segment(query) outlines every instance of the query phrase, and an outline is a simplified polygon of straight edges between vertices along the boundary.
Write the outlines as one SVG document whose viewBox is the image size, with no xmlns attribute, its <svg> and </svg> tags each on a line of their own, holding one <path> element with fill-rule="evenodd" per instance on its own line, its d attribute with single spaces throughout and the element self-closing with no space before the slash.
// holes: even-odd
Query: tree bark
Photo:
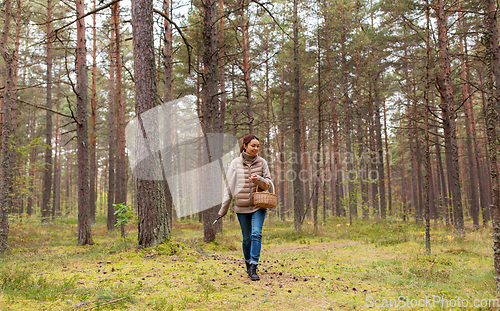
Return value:
<svg viewBox="0 0 500 311">
<path fill-rule="evenodd" d="M 442 197 L 441 201 L 445 218 L 446 225 L 450 225 L 449 210 L 449 203 L 448 199 L 449 199 L 447 186 L 446 177 L 444 171 L 444 167 L 442 162 L 441 149 L 441 145 L 439 141 L 439 138 L 436 138 L 435 146 L 436 150 L 436 156 L 437 164 L 439 172 L 441 189 Z"/>
<path fill-rule="evenodd" d="M 114 215 L 115 189 L 115 130 L 116 126 L 115 121 L 115 69 L 116 65 L 115 58 L 116 53 L 114 52 L 115 46 L 115 31 L 111 28 L 110 35 L 110 55 L 109 78 L 109 99 L 108 122 L 108 181 L 107 204 L 107 231 L 113 231 L 118 217 Z M 112 13 L 110 24 L 114 26 L 114 16 Z"/>
<path fill-rule="evenodd" d="M 293 84 L 293 92 L 294 94 L 292 107 L 293 115 L 293 129 L 294 133 L 293 138 L 293 150 L 296 155 L 292 165 L 292 168 L 296 175 L 293 181 L 294 203 L 294 229 L 296 233 L 301 232 L 302 224 L 302 216 L 304 212 L 304 205 L 302 189 L 302 183 L 298 175 L 302 172 L 301 153 L 302 149 L 301 142 L 300 111 L 300 85 L 299 78 L 300 80 L 298 41 L 298 14 L 297 12 L 298 0 L 294 0 L 293 5 Z"/>
<path fill-rule="evenodd" d="M 28 197 L 27 202 L 26 213 L 31 216 L 33 212 L 34 201 L 35 177 L 36 169 L 32 166 L 30 166 L 29 175 Z M 36 112 L 35 108 L 31 117 L 30 124 L 30 132 L 29 136 L 32 141 L 35 135 Z M 36 163 L 37 147 L 32 145 L 30 155 L 30 164 Z"/>
<path fill-rule="evenodd" d="M 42 223 L 47 223 L 50 219 L 51 209 L 49 208 L 52 188 L 52 170 L 53 172 L 52 161 L 52 112 L 46 111 L 45 145 L 51 146 L 50 148 L 45 148 L 44 166 L 45 170 L 44 171 L 42 193 L 41 217 Z M 52 13 L 51 0 L 47 0 L 47 19 L 46 32 L 47 36 L 46 57 L 46 64 L 47 68 L 46 73 L 46 81 L 47 85 L 46 92 L 46 106 L 48 109 L 52 109 L 52 44 L 53 37 L 52 33 Z"/>
<path fill-rule="evenodd" d="M 0 51 L 5 63 L 5 83 L 3 97 L 3 101 L 1 109 L 2 113 L 2 158 L 0 164 L 1 171 L 0 172 L 0 254 L 5 254 L 8 250 L 8 236 L 9 230 L 8 215 L 12 202 L 11 196 L 12 190 L 12 169 L 14 157 L 11 145 L 11 140 L 15 135 L 15 116 L 16 102 L 14 96 L 14 55 L 7 50 L 7 39 L 10 28 L 11 0 L 5 0 L 4 5 L 5 14 L 4 23 L 0 40 Z"/>
<path fill-rule="evenodd" d="M 430 188 L 432 184 L 432 175 L 430 151 L 429 116 L 430 105 L 429 104 L 429 88 L 430 80 L 429 76 L 430 66 L 430 21 L 428 0 L 426 0 L 426 58 L 425 79 L 424 100 L 426 107 L 424 114 L 425 134 L 425 151 L 424 149 L 425 164 L 424 196 L 424 198 L 425 238 L 426 255 L 431 255 L 430 234 Z"/>
<path fill-rule="evenodd" d="M 373 83 L 370 83 L 369 90 L 369 113 L 370 119 L 368 123 L 369 129 L 370 144 L 369 142 L 370 150 L 370 163 L 368 164 L 371 171 L 370 172 L 369 179 L 373 180 L 372 172 L 378 172 L 377 163 L 371 160 L 378 155 L 375 151 L 376 147 L 376 143 L 375 139 L 377 135 L 376 133 L 374 115 L 374 109 L 373 104 L 374 100 L 373 91 Z M 373 217 L 380 217 L 380 211 L 378 189 L 378 184 L 374 182 L 371 185 L 371 200 L 373 211 Z"/>
<path fill-rule="evenodd" d="M 407 199 L 407 195 L 406 191 L 407 191 L 406 179 L 405 156 L 405 151 L 403 138 L 402 125 L 402 117 L 400 109 L 399 111 L 399 115 L 400 121 L 399 119 L 400 134 L 399 132 L 400 138 L 401 160 L 401 177 L 402 181 L 401 186 L 401 197 L 402 205 L 403 221 L 405 221 L 409 220 L 409 215 Z"/>
<path fill-rule="evenodd" d="M 88 149 L 89 145 L 88 138 L 87 107 L 87 92 L 88 84 L 86 60 L 87 54 L 85 32 L 85 21 L 82 17 L 84 14 L 84 0 L 76 0 L 77 16 L 79 19 L 77 22 L 77 54 L 76 69 L 77 83 L 76 87 L 77 107 L 76 117 L 77 123 L 77 138 L 78 152 L 77 151 L 78 165 L 78 245 L 82 245 L 93 244 L 89 216 L 89 168 Z"/>
<path fill-rule="evenodd" d="M 301 146 L 302 150 L 300 160 L 302 164 L 302 170 L 299 178 L 302 184 L 302 191 L 304 199 L 304 204 L 309 204 L 305 202 L 310 202 L 311 197 L 310 180 L 310 169 L 308 149 L 307 143 L 308 141 L 306 137 L 307 133 L 306 128 L 306 121 L 303 114 L 304 106 L 302 103 L 304 101 L 300 98 L 299 113 L 299 122 L 301 129 Z M 311 214 L 311 210 L 305 206 L 305 213 L 302 217 L 302 223 L 305 218 L 310 219 Z M 299 86 L 300 84 L 300 78 L 299 80 Z"/>
<path fill-rule="evenodd" d="M 368 186 L 367 178 L 368 180 L 367 170 L 364 165 L 363 154 L 364 150 L 363 139 L 365 135 L 363 129 L 362 125 L 363 121 L 362 92 L 361 83 L 361 65 L 360 56 L 358 52 L 356 54 L 356 81 L 357 89 L 356 87 L 357 117 L 357 130 L 358 156 L 360 160 L 357 169 L 359 173 L 358 177 L 359 183 L 359 190 L 361 193 L 361 200 L 360 205 L 362 210 L 362 214 L 364 219 L 369 219 L 368 193 Z"/>
<path fill-rule="evenodd" d="M 375 94 L 375 112 L 374 116 L 375 120 L 377 156 L 378 183 L 379 190 L 380 204 L 380 216 L 382 219 L 386 219 L 386 213 L 387 209 L 386 205 L 385 184 L 385 178 L 384 159 L 383 152 L 382 131 L 380 109 L 380 100 L 379 88 L 376 81 L 379 79 L 377 77 L 374 82 Z"/>
<path fill-rule="evenodd" d="M 157 106 L 158 102 L 155 68 L 153 26 L 153 0 L 132 0 L 132 20 L 135 90 L 135 107 L 136 113 L 141 129 L 145 129 L 142 123 L 141 114 Z M 161 243 L 171 236 L 167 223 L 168 216 L 165 201 L 163 185 L 163 181 L 141 180 L 137 180 L 137 192 L 138 214 L 139 221 L 138 226 L 138 248 L 152 247 Z M 158 144 L 158 138 L 151 134 L 147 137 L 144 137 L 150 145 Z M 151 153 L 151 150 L 141 150 L 139 148 L 133 152 L 147 152 Z M 145 136 L 145 131 L 143 130 L 136 134 Z M 151 124 L 153 128 L 159 125 Z M 149 156 L 161 156 L 160 152 L 159 154 Z"/>
<path fill-rule="evenodd" d="M 387 195 L 388 193 L 388 214 L 391 216 L 393 212 L 392 201 L 392 192 L 391 179 L 390 170 L 389 153 L 388 140 L 387 127 L 386 112 L 386 108 L 385 99 L 383 102 L 383 109 L 384 127 L 385 147 L 386 155 L 385 155 L 387 167 L 386 172 L 387 176 L 388 188 Z"/>
<path fill-rule="evenodd" d="M 453 200 L 453 214 L 455 228 L 459 237 L 465 236 L 464 224 L 461 193 L 460 174 L 458 149 L 456 139 L 456 132 L 455 121 L 456 115 L 453 100 L 453 95 L 449 54 L 448 51 L 448 43 L 446 27 L 446 20 L 444 4 L 443 0 L 438 0 L 437 7 L 438 41 L 441 73 L 438 77 L 439 88 L 442 100 L 441 109 L 442 109 L 446 151 L 447 167 L 450 175 L 451 189 Z"/>
<path fill-rule="evenodd" d="M 484 157 L 482 168 L 481 166 L 482 175 L 484 178 L 485 191 L 484 196 L 486 208 L 486 214 L 491 217 L 491 211 L 490 207 L 491 199 L 491 177 L 489 173 L 490 171 L 487 143 L 484 143 L 482 147 L 483 147 L 484 151 Z M 479 82 L 481 87 L 481 98 L 483 115 L 485 115 L 487 110 L 488 103 L 487 101 L 485 89 L 486 85 L 483 80 L 482 70 L 480 68 L 478 71 Z M 482 129 L 484 139 L 486 142 L 486 128 Z"/>
<path fill-rule="evenodd" d="M 203 74 L 204 79 L 201 110 L 202 118 L 202 127 L 204 136 L 210 133 L 223 133 L 223 127 L 218 93 L 219 89 L 218 85 L 219 79 L 218 75 L 219 71 L 218 63 L 217 42 L 217 29 L 215 21 L 217 20 L 217 0 L 205 0 L 204 5 L 203 38 L 203 61 L 204 65 Z M 217 216 L 218 209 L 220 205 L 208 209 L 203 212 L 204 242 L 209 242 L 215 240 L 215 228 L 211 225 Z M 208 163 L 222 158 L 222 146 L 215 143 L 208 151 Z M 219 176 L 205 176 L 213 180 L 218 180 Z"/>
<path fill-rule="evenodd" d="M 284 72 L 284 64 L 281 69 L 281 88 L 280 123 L 280 144 L 279 153 L 280 171 L 279 190 L 279 201 L 281 204 L 280 216 L 282 221 L 286 220 L 285 219 L 285 215 L 287 208 L 285 198 L 285 187 L 287 180 L 285 173 L 285 155 L 286 151 L 285 146 L 285 118 L 284 114 L 285 100 Z"/>
<path fill-rule="evenodd" d="M 227 61 L 226 51 L 225 44 L 225 23 L 222 23 L 222 26 L 219 37 L 219 41 L 220 53 L 219 57 L 222 61 L 222 64 L 220 64 L 220 82 L 221 104 L 221 124 L 225 124 L 225 116 L 227 100 L 226 83 L 225 65 Z M 221 0 L 220 3 L 221 15 L 225 15 L 225 9 L 224 0 Z"/>
<path fill-rule="evenodd" d="M 479 228 L 479 213 L 478 188 L 477 175 L 475 171 L 471 128 L 470 113 L 470 106 L 472 106 L 472 102 L 468 88 L 469 83 L 466 66 L 467 40 L 463 36 L 460 40 L 460 50 L 463 51 L 461 59 L 462 96 L 464 103 L 464 111 L 466 130 L 467 156 L 469 173 L 469 183 L 470 193 L 469 202 L 470 210 L 473 221 L 474 230 Z M 462 13 L 459 5 L 459 19 L 462 24 Z M 461 24 L 461 28 L 465 31 L 464 26 Z"/>
<path fill-rule="evenodd" d="M 57 113 L 55 117 L 56 118 L 55 125 L 55 145 L 54 166 L 53 199 L 52 212 L 52 216 L 54 220 L 56 216 L 60 216 L 61 207 L 60 192 L 61 167 L 61 161 L 60 157 L 61 153 L 61 138 L 59 124 L 59 116 Z M 59 99 L 59 95 L 56 101 L 56 108 L 58 112 L 60 108 Z"/>
<path fill-rule="evenodd" d="M 485 44 L 487 51 L 487 61 L 488 69 L 487 84 L 488 96 L 487 107 L 485 116 L 488 148 L 491 168 L 490 172 L 492 184 L 492 202 L 491 206 L 493 229 L 494 245 L 493 243 L 495 279 L 497 297 L 500 297 L 500 181 L 498 157 L 498 147 L 499 139 L 497 130 L 499 119 L 499 112 L 495 110 L 499 104 L 498 94 L 500 87 L 500 51 L 498 35 L 497 16 L 497 8 L 494 0 L 488 0 L 486 4 L 486 22 L 487 30 L 485 36 Z"/>
<path fill-rule="evenodd" d="M 122 73 L 121 49 L 120 18 L 120 12 L 119 1 L 112 6 L 112 13 L 114 17 L 115 45 L 115 59 L 116 63 L 115 72 L 115 82 L 116 126 L 116 147 L 115 190 L 115 204 L 121 203 L 126 204 L 127 200 L 127 179 L 126 175 L 127 167 L 125 149 L 125 121 L 124 102 L 122 99 Z"/>
<path fill-rule="evenodd" d="M 172 73 L 173 69 L 172 56 L 172 46 L 173 42 L 172 31 L 172 25 L 166 18 L 164 21 L 164 57 L 163 61 L 164 69 L 164 92 L 163 101 L 165 105 L 173 99 L 172 90 Z M 165 181 L 165 203 L 167 207 L 168 219 L 167 217 L 169 230 L 171 231 L 173 218 L 173 200 L 167 183 Z M 168 153 L 166 159 L 164 159 L 167 169 L 173 174 L 173 160 L 172 153 Z M 171 17 L 171 0 L 164 0 L 163 5 L 164 14 Z M 167 123 L 167 132 L 165 137 L 172 140 L 173 131 L 172 126 L 173 118 L 170 118 Z M 172 113 L 170 104 L 166 105 L 168 110 L 167 115 Z"/>
<path fill-rule="evenodd" d="M 320 166 L 321 160 L 322 138 L 323 126 L 322 103 L 322 97 L 321 70 L 321 52 L 319 30 L 318 28 L 317 38 L 317 42 L 318 54 L 317 59 L 318 75 L 317 73 L 318 84 L 317 88 L 318 104 L 317 108 L 318 112 L 318 121 L 317 142 L 316 157 L 313 161 L 315 162 L 315 177 L 313 184 L 313 214 L 314 232 L 316 235 L 319 231 L 318 224 L 318 208 L 319 190 L 321 185 L 321 181 L 322 175 L 321 170 L 324 169 Z"/>
<path fill-rule="evenodd" d="M 241 31 L 242 35 L 243 62 L 243 70 L 247 103 L 246 103 L 248 115 L 249 133 L 255 133 L 254 124 L 253 106 L 252 99 L 251 81 L 250 74 L 250 67 L 249 44 L 249 35 L 248 31 L 249 23 L 246 19 L 244 10 L 246 5 L 244 0 L 240 0 Z"/>
<path fill-rule="evenodd" d="M 96 206 L 96 170 L 97 172 L 96 161 L 96 90 L 97 68 L 97 61 L 96 57 L 97 43 L 96 14 L 93 14 L 93 30 L 92 45 L 93 43 L 92 52 L 92 70 L 91 93 L 91 112 L 90 143 L 90 168 L 89 172 L 90 186 L 90 209 L 89 220 L 91 224 L 95 224 Z M 96 5 L 96 0 L 93 0 L 93 6 L 95 11 Z"/>
</svg>

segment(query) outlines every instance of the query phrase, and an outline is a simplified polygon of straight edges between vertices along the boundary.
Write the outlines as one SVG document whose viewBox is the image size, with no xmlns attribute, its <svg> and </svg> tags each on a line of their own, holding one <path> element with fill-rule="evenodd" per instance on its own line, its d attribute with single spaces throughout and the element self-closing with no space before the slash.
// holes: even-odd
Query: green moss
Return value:
<svg viewBox="0 0 500 311">
<path fill-rule="evenodd" d="M 10 235 L 12 248 L 9 254 L 3 258 L 0 270 L 0 305 L 3 310 L 77 309 L 96 306 L 98 310 L 168 310 L 191 309 L 197 310 L 274 309 L 286 310 L 299 309 L 316 310 L 365 308 L 367 294 L 374 297 L 421 296 L 429 294 L 467 298 L 494 298 L 496 294 L 494 288 L 490 229 L 486 228 L 468 233 L 465 239 L 457 239 L 452 228 L 431 227 L 432 256 L 425 256 L 423 227 L 403 222 L 354 220 L 351 226 L 344 218 L 334 218 L 321 224 L 319 233 L 315 234 L 311 223 L 305 222 L 302 233 L 295 233 L 293 223 L 289 221 L 265 220 L 262 255 L 259 267 L 260 282 L 252 282 L 246 277 L 241 251 L 241 235 L 238 223 L 224 221 L 224 231 L 212 243 L 204 243 L 202 224 L 185 220 L 174 226 L 171 239 L 157 246 L 146 249 L 136 249 L 136 227 L 129 227 L 129 247 L 125 248 L 120 240 L 119 231 L 106 232 L 105 219 L 98 218 L 98 222 L 93 228 L 95 246 L 76 246 L 74 222 L 69 220 L 43 226 L 33 222 L 14 226 Z"/>
</svg>

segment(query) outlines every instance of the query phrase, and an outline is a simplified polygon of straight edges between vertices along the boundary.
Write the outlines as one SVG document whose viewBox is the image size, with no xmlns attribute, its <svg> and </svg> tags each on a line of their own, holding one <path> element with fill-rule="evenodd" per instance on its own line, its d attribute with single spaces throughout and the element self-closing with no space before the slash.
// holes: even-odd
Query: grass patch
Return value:
<svg viewBox="0 0 500 311">
<path fill-rule="evenodd" d="M 262 253 L 259 268 L 260 282 L 252 282 L 247 278 L 241 252 L 241 235 L 238 222 L 224 220 L 223 234 L 218 234 L 214 242 L 203 243 L 203 228 L 200 222 L 187 220 L 174 224 L 171 239 L 157 246 L 145 249 L 136 249 L 137 228 L 133 226 L 127 227 L 129 235 L 126 248 L 121 240 L 119 231 L 107 232 L 104 218 L 98 218 L 93 230 L 94 246 L 76 246 L 76 220 L 69 217 L 43 226 L 32 219 L 13 222 L 10 233 L 10 253 L 1 259 L 0 280 L 0 310 L 81 310 L 92 307 L 98 310 L 178 310 L 182 309 L 205 310 L 209 309 L 220 310 L 250 309 L 257 310 L 350 310 L 366 308 L 367 297 L 404 297 L 419 298 L 428 295 L 466 299 L 495 297 L 490 228 L 467 232 L 466 238 L 457 238 L 452 228 L 437 226 L 431 228 L 432 256 L 425 256 L 423 226 L 395 221 L 372 221 L 354 220 L 351 225 L 344 218 L 333 218 L 320 224 L 318 234 L 314 233 L 312 222 L 305 221 L 302 233 L 294 233 L 293 221 L 265 220 Z"/>
<path fill-rule="evenodd" d="M 0 290 L 2 293 L 13 297 L 22 297 L 29 300 L 52 301 L 59 299 L 63 299 L 66 297 L 71 296 L 77 287 L 75 278 L 56 281 L 43 276 L 35 277 L 31 271 L 27 270 L 20 270 L 15 268 L 13 269 L 4 270 L 0 272 L 0 282 L 1 280 Z"/>
</svg>

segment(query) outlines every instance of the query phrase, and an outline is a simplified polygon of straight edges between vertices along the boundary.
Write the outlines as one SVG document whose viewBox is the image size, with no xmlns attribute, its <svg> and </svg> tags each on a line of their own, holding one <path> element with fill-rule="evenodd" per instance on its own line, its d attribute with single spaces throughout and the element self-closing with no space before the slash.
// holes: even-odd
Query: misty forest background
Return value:
<svg viewBox="0 0 500 311">
<path fill-rule="evenodd" d="M 78 217 L 78 244 L 92 244 L 92 227 L 98 215 L 106 217 L 108 230 L 113 230 L 117 221 L 113 204 L 129 203 L 138 219 L 138 247 L 154 246 L 169 238 L 173 222 L 177 221 L 167 183 L 137 180 L 129 169 L 124 126 L 137 115 L 162 103 L 185 96 L 194 96 L 204 133 L 227 132 L 239 138 L 254 132 L 261 140 L 261 154 L 269 163 L 279 202 L 268 217 L 294 220 L 295 231 L 300 233 L 303 220 L 313 221 L 316 232 L 321 221 L 330 217 L 403 220 L 426 224 L 427 234 L 432 223 L 454 226 L 459 238 L 470 230 L 500 222 L 498 140 L 500 103 L 500 55 L 495 1 L 313 1 L 305 0 L 261 2 L 253 0 L 201 1 L 80 1 L 50 0 L 42 1 L 8 0 L 2 1 L 0 83 L 2 114 L 2 153 L 0 183 L 0 251 L 7 252 L 9 220 L 38 217 L 43 224 L 61 217 Z M 204 223 L 204 241 L 212 241 L 224 222 L 212 227 L 218 206 L 191 217 Z M 495 262 L 500 262 L 500 227 L 495 226 Z M 175 168 L 181 161 L 174 156 L 166 161 Z M 174 143 L 178 138 L 173 131 L 170 137 Z M 197 193 L 184 193 L 194 198 Z"/>
</svg>

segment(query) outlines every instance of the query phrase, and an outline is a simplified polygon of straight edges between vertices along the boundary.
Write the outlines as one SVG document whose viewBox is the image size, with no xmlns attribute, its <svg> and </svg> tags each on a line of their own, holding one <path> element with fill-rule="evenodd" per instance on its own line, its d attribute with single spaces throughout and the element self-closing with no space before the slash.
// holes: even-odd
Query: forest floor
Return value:
<svg viewBox="0 0 500 311">
<path fill-rule="evenodd" d="M 237 221 L 225 221 L 223 233 L 210 243 L 203 243 L 203 226 L 196 221 L 175 223 L 171 240 L 154 248 L 136 249 L 136 225 L 128 225 L 129 234 L 126 244 L 120 239 L 119 230 L 107 232 L 104 218 L 98 218 L 93 230 L 94 246 L 76 246 L 77 220 L 73 218 L 62 219 L 47 225 L 41 225 L 38 219 L 12 219 L 10 229 L 10 252 L 0 260 L 0 310 L 286 310 L 330 310 L 387 309 L 423 310 L 476 309 L 476 305 L 491 306 L 497 303 L 494 280 L 491 228 L 467 229 L 466 238 L 457 238 L 452 227 L 436 226 L 431 227 L 432 255 L 425 255 L 423 226 L 394 220 L 380 221 L 355 220 L 350 226 L 346 219 L 333 218 L 319 225 L 319 233 L 314 235 L 312 223 L 305 221 L 301 235 L 294 233 L 293 221 L 265 220 L 262 254 L 259 269 L 260 281 L 250 281 L 245 273 L 241 250 L 241 236 Z M 493 306 L 481 310 L 497 310 Z"/>
</svg>

